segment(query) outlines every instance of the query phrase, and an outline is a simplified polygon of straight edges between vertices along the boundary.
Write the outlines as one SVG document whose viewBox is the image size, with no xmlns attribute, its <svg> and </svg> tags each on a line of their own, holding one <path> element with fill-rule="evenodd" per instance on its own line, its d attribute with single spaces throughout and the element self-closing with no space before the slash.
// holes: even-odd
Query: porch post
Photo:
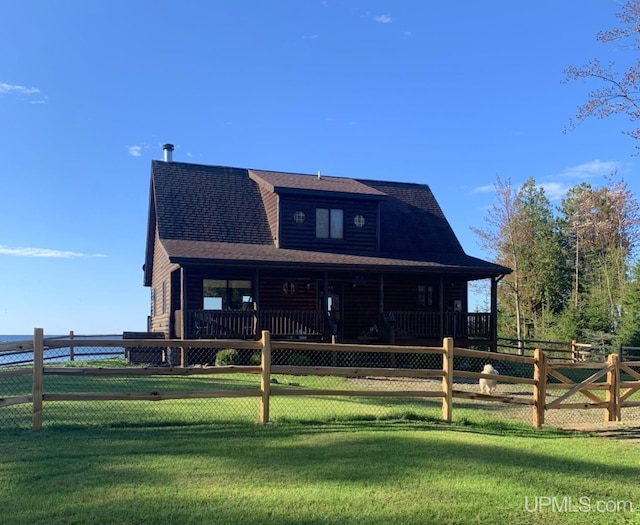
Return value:
<svg viewBox="0 0 640 525">
<path fill-rule="evenodd" d="M 384 312 L 384 274 L 381 273 L 379 277 L 379 311 L 381 317 Z"/>
<path fill-rule="evenodd" d="M 260 279 L 260 270 L 256 268 L 254 278 L 254 287 L 253 294 L 254 306 L 256 318 L 255 328 L 255 332 L 254 336 L 257 337 L 262 331 L 261 319 L 260 312 L 260 301 L 259 297 Z"/>
<path fill-rule="evenodd" d="M 503 276 L 491 277 L 490 305 L 490 331 L 491 347 L 491 351 L 497 352 L 497 316 L 498 312 L 497 307 L 497 283 L 501 280 Z"/>
<path fill-rule="evenodd" d="M 180 269 L 181 287 L 180 308 L 182 312 L 181 320 L 181 338 L 184 339 L 188 338 L 187 329 L 188 323 L 186 307 L 187 309 L 187 287 L 186 270 L 183 266 Z"/>
<path fill-rule="evenodd" d="M 445 314 L 444 309 L 444 277 L 445 276 L 441 275 L 439 285 L 439 303 L 440 321 L 439 332 L 440 338 L 444 338 L 444 318 Z"/>
<path fill-rule="evenodd" d="M 331 325 L 329 316 L 328 305 L 329 281 L 328 272 L 325 272 L 323 279 L 323 295 L 322 306 L 321 304 L 323 319 L 323 323 L 325 327 L 323 331 L 324 332 L 323 337 L 326 343 L 331 339 L 330 337 L 333 333 Z"/>
</svg>

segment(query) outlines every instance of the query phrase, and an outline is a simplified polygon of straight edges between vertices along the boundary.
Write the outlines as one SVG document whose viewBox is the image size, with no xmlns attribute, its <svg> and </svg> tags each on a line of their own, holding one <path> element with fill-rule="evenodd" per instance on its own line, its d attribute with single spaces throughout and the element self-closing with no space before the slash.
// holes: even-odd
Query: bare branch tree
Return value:
<svg viewBox="0 0 640 525">
<path fill-rule="evenodd" d="M 590 117 L 601 119 L 618 114 L 626 115 L 632 123 L 640 120 L 640 56 L 624 71 L 616 71 L 616 62 L 610 62 L 604 66 L 599 60 L 595 59 L 580 67 L 570 66 L 565 69 L 565 83 L 580 80 L 589 79 L 597 81 L 601 85 L 587 92 L 587 101 L 579 106 L 574 120 L 570 119 L 569 128 L 573 129 L 581 122 Z M 621 7 L 621 11 L 616 14 L 620 25 L 611 29 L 603 31 L 597 34 L 597 40 L 606 44 L 615 42 L 625 44 L 633 51 L 640 52 L 640 0 L 627 0 Z M 640 139 L 640 126 L 622 132 L 635 139 Z"/>
</svg>

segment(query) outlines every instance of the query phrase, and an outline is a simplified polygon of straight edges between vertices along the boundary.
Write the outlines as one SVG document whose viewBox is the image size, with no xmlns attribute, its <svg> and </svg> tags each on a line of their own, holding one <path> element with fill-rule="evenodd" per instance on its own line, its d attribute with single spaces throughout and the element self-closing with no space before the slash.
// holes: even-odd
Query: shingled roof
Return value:
<svg viewBox="0 0 640 525">
<path fill-rule="evenodd" d="M 280 193 L 293 193 L 301 195 L 309 194 L 318 195 L 345 196 L 352 198 L 382 198 L 385 194 L 368 185 L 353 179 L 345 178 L 296 174 L 279 172 L 256 170 L 250 169 L 248 174 L 252 179 L 268 188 L 271 192 Z"/>
<path fill-rule="evenodd" d="M 150 283 L 156 227 L 161 244 L 171 262 L 184 264 L 189 262 L 261 266 L 349 269 L 356 268 L 401 271 L 433 271 L 448 273 L 468 274 L 470 278 L 482 278 L 510 273 L 508 268 L 466 255 L 433 195 L 427 185 L 307 175 L 173 162 L 152 161 L 147 251 L 145 266 L 145 283 Z M 278 248 L 274 243 L 259 185 L 271 192 L 330 195 L 380 200 L 380 250 L 374 253 L 352 254 Z"/>
</svg>

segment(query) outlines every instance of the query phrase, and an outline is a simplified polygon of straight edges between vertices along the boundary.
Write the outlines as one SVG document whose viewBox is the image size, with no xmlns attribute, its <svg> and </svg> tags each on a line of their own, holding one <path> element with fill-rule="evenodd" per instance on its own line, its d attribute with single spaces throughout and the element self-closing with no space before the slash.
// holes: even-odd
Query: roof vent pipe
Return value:
<svg viewBox="0 0 640 525">
<path fill-rule="evenodd" d="M 172 156 L 174 148 L 174 144 L 165 144 L 163 145 L 164 155 L 164 161 L 167 162 L 172 162 Z"/>
</svg>

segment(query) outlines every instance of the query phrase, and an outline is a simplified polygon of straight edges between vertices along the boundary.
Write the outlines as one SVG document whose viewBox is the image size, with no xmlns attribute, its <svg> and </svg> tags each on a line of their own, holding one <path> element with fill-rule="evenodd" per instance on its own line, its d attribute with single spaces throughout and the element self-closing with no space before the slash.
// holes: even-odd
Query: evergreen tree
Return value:
<svg viewBox="0 0 640 525">
<path fill-rule="evenodd" d="M 498 290 L 500 309 L 500 333 L 520 340 L 546 335 L 553 315 L 562 310 L 567 284 L 561 239 L 551 206 L 542 187 L 537 187 L 533 178 L 528 179 L 524 185 L 516 191 L 508 179 L 505 183 L 497 176 L 496 185 L 497 204 L 493 206 L 486 219 L 489 227 L 485 229 L 471 228 L 480 238 L 483 246 L 493 251 L 496 262 L 512 268 L 513 272 L 500 282 Z"/>
<path fill-rule="evenodd" d="M 577 339 L 586 342 L 610 341 L 617 331 L 634 324 L 632 303 L 628 295 L 629 284 L 628 267 L 637 241 L 640 217 L 636 200 L 623 181 L 616 182 L 609 178 L 605 187 L 594 188 L 585 182 L 570 189 L 559 210 L 553 208 L 541 187 L 531 177 L 516 191 L 508 179 L 505 183 L 498 177 L 496 183 L 497 201 L 488 214 L 486 230 L 472 228 L 497 263 L 510 267 L 514 271 L 500 282 L 498 289 L 499 317 L 499 334 L 503 337 L 521 339 Z"/>
<path fill-rule="evenodd" d="M 626 346 L 640 347 L 640 260 L 632 267 L 631 278 L 631 282 L 622 298 L 622 315 L 616 338 L 616 343 Z"/>
</svg>

